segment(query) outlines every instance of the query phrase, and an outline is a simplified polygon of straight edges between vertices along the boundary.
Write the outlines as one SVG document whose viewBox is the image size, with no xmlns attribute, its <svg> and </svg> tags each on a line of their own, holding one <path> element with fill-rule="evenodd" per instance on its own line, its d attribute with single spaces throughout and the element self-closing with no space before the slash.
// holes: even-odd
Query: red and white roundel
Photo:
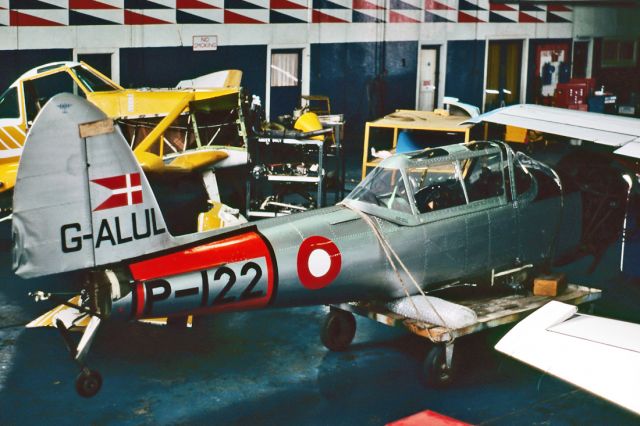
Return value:
<svg viewBox="0 0 640 426">
<path fill-rule="evenodd" d="M 330 239 L 320 236 L 312 236 L 305 239 L 300 246 L 297 257 L 297 266 L 299 281 L 308 289 L 315 290 L 323 288 L 330 284 L 337 276 L 341 269 L 341 254 L 337 246 Z"/>
</svg>

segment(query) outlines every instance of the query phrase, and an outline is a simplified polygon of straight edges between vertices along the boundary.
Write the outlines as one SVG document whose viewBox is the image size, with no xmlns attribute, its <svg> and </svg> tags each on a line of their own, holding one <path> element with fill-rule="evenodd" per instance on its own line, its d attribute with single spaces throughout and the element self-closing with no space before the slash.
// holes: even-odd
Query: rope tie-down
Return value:
<svg viewBox="0 0 640 426">
<path fill-rule="evenodd" d="M 453 332 L 454 328 L 464 327 L 477 321 L 477 317 L 473 311 L 465 307 L 437 298 L 429 297 L 417 282 L 413 275 L 393 248 L 389 242 L 381 232 L 373 219 L 364 213 L 354 208 L 344 205 L 348 208 L 358 214 L 363 220 L 372 230 L 390 265 L 395 273 L 408 301 L 416 314 L 416 319 L 420 319 L 425 318 L 425 310 L 420 310 L 411 294 L 400 269 L 408 276 L 411 283 L 419 293 L 420 301 L 425 301 L 424 306 L 428 308 L 435 316 L 435 320 L 429 321 L 445 328 L 450 339 L 447 344 L 452 344 L 456 337 Z M 452 318 L 445 319 L 436 305 L 437 304 L 446 309 L 456 307 L 458 312 L 462 307 L 467 318 L 452 319 L 457 323 L 453 328 L 451 322 Z M 395 308 L 400 308 L 400 302 L 392 302 Z M 427 330 L 431 339 L 433 337 L 430 330 Z"/>
</svg>

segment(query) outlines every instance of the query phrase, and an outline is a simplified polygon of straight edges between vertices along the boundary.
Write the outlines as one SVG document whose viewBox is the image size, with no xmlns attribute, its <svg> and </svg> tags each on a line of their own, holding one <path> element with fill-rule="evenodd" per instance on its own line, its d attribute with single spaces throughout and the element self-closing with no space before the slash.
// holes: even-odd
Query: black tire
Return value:
<svg viewBox="0 0 640 426">
<path fill-rule="evenodd" d="M 446 348 L 442 345 L 438 345 L 429 350 L 423 364 L 423 379 L 425 384 L 430 387 L 441 388 L 446 387 L 452 384 L 455 376 L 455 363 L 453 358 L 451 367 L 447 367 L 446 362 Z"/>
<path fill-rule="evenodd" d="M 102 378 L 99 372 L 92 370 L 84 370 L 77 376 L 75 384 L 76 390 L 80 396 L 87 398 L 93 397 L 98 393 L 101 388 L 102 384 Z"/>
<path fill-rule="evenodd" d="M 349 312 L 344 311 L 332 310 L 327 316 L 323 324 L 321 334 L 321 341 L 329 350 L 337 352 L 346 350 L 354 338 L 356 329 L 356 322 L 354 316 Z"/>
</svg>

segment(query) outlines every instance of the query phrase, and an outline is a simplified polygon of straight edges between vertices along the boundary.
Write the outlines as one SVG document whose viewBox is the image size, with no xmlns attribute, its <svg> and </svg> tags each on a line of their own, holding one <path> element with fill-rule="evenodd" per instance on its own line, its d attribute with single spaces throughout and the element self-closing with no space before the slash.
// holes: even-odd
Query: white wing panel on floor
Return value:
<svg viewBox="0 0 640 426">
<path fill-rule="evenodd" d="M 579 314 L 575 306 L 552 301 L 535 312 L 518 324 L 497 343 L 496 349 L 523 362 L 538 368 L 632 411 L 640 415 L 640 333 L 640 325 L 611 319 Z"/>
</svg>

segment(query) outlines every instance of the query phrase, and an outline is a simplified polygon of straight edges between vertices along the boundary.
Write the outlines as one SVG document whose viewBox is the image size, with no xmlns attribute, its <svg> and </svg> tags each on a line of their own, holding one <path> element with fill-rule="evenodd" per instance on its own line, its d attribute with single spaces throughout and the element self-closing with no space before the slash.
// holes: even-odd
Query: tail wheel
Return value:
<svg viewBox="0 0 640 426">
<path fill-rule="evenodd" d="M 332 351 L 345 351 L 351 343 L 355 335 L 356 327 L 355 317 L 349 312 L 337 310 L 332 310 L 327 316 L 322 327 L 321 336 L 321 340 L 325 347 Z"/>
<path fill-rule="evenodd" d="M 85 369 L 81 371 L 77 377 L 75 384 L 76 390 L 80 396 L 87 398 L 93 397 L 98 393 L 101 388 L 102 384 L 102 377 L 98 371 Z"/>
</svg>

